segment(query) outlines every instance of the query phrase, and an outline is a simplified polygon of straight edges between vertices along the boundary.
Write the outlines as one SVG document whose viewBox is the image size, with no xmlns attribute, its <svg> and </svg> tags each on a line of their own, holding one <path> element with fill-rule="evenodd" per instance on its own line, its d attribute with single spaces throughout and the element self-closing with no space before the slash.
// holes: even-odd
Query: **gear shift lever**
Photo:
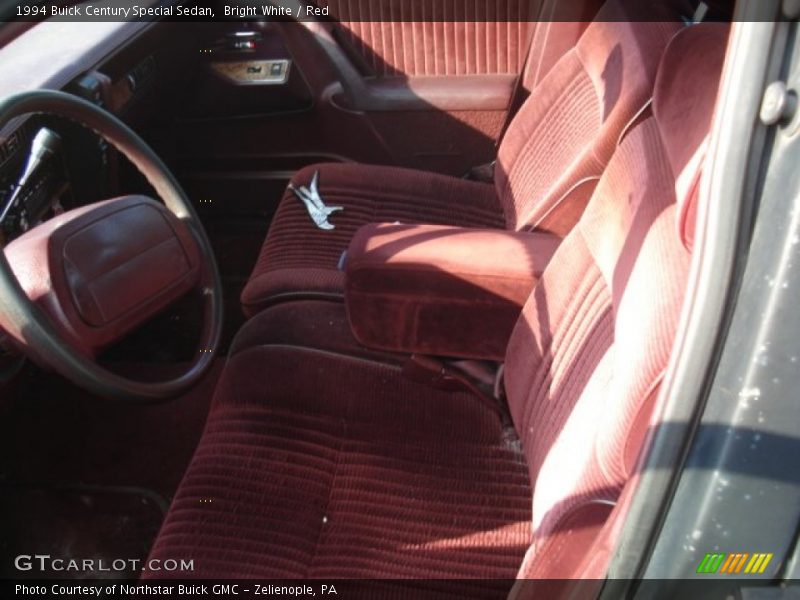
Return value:
<svg viewBox="0 0 800 600">
<path fill-rule="evenodd" d="M 0 224 L 2 224 L 11 208 L 16 204 L 19 193 L 27 184 L 33 175 L 39 168 L 43 164 L 59 150 L 61 143 L 61 138 L 54 132 L 47 128 L 41 128 L 37 133 L 32 142 L 29 156 L 24 170 L 12 194 L 4 207 L 0 216 Z"/>
<path fill-rule="evenodd" d="M 18 182 L 18 188 L 24 187 L 34 172 L 49 158 L 55 154 L 60 149 L 61 139 L 56 133 L 47 128 L 41 128 L 37 133 L 32 142 L 27 164 L 23 173 Z"/>
</svg>

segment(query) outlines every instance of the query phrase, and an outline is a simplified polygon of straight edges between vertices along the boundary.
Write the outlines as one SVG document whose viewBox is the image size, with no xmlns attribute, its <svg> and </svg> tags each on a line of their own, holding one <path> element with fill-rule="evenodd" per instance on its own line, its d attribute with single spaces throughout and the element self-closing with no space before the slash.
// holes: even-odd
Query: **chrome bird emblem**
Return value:
<svg viewBox="0 0 800 600">
<path fill-rule="evenodd" d="M 319 229 L 326 230 L 331 230 L 336 229 L 334 225 L 330 223 L 328 219 L 332 213 L 345 210 L 340 206 L 326 206 L 319 193 L 318 186 L 319 170 L 313 176 L 309 187 L 302 186 L 297 187 L 292 184 L 288 186 L 295 196 L 303 202 L 310 216 L 314 223 Z"/>
</svg>

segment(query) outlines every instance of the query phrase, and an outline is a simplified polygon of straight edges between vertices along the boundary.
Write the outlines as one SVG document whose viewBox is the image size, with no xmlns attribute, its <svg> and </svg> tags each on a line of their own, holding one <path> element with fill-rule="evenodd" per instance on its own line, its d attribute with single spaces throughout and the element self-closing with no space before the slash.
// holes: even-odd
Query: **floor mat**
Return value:
<svg viewBox="0 0 800 600">
<path fill-rule="evenodd" d="M 0 411 L 0 482 L 57 485 L 95 485 L 146 488 L 168 499 L 172 496 L 188 464 L 203 428 L 211 398 L 224 361 L 218 360 L 203 380 L 197 386 L 180 397 L 164 403 L 142 404 L 117 402 L 95 396 L 56 376 L 31 368 L 18 386 L 18 395 Z M 169 365 L 155 364 L 130 364 L 117 370 L 144 380 L 151 380 L 164 373 Z"/>
<path fill-rule="evenodd" d="M 160 404 L 140 405 L 110 401 L 93 395 L 56 376 L 29 366 L 16 383 L 16 390 L 0 404 L 0 577 L 27 575 L 14 569 L 14 556 L 40 553 L 62 558 L 144 559 L 158 531 L 167 505 L 187 468 L 204 426 L 211 397 L 223 365 L 220 358 L 202 382 L 179 398 Z M 171 366 L 159 363 L 122 364 L 118 370 L 130 376 L 152 380 L 162 378 Z M 60 573 L 65 578 L 123 576 L 129 572 L 97 573 Z"/>
<path fill-rule="evenodd" d="M 0 514 L 13 515 L 13 519 L 4 519 L 3 534 L 0 538 L 0 578 L 37 579 L 45 578 L 108 579 L 136 577 L 141 569 L 140 562 L 146 559 L 150 543 L 158 531 L 167 507 L 166 501 L 154 493 L 134 488 L 119 488 L 96 486 L 67 486 L 63 487 L 3 484 L 0 488 Z M 57 563 L 29 557 L 37 555 L 64 560 Z M 15 559 L 22 554 L 21 562 Z"/>
</svg>

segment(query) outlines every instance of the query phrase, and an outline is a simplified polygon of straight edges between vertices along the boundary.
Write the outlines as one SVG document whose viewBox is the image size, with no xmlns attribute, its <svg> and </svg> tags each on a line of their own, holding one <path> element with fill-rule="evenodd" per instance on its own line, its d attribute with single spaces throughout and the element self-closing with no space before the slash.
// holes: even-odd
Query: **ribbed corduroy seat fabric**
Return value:
<svg viewBox="0 0 800 600">
<path fill-rule="evenodd" d="M 672 42 L 659 71 L 653 117 L 646 118 L 627 136 L 614 156 L 578 226 L 566 237 L 527 303 L 508 347 L 505 382 L 513 428 L 503 425 L 497 414 L 468 393 L 438 391 L 403 379 L 397 360 L 358 347 L 347 332 L 344 308 L 336 303 L 312 302 L 272 307 L 250 321 L 240 333 L 219 385 L 206 429 L 152 552 L 152 558 L 194 558 L 197 577 L 261 577 L 568 578 L 580 575 L 594 540 L 635 469 L 638 455 L 651 423 L 684 298 L 696 187 L 703 144 L 710 126 L 727 38 L 727 26 L 710 24 L 688 28 Z"/>
<path fill-rule="evenodd" d="M 319 170 L 319 186 L 327 205 L 346 207 L 342 213 L 335 213 L 331 220 L 337 224 L 335 230 L 322 230 L 315 227 L 300 201 L 289 191 L 279 207 L 253 273 L 241 297 L 245 312 L 251 315 L 282 298 L 342 297 L 344 276 L 338 266 L 341 256 L 358 228 L 369 222 L 393 221 L 408 222 L 422 220 L 434 224 L 452 224 L 468 227 L 503 227 L 502 210 L 491 185 L 400 168 L 349 164 L 328 164 L 302 169 L 294 179 L 296 185 L 308 185 L 315 172 Z"/>
<path fill-rule="evenodd" d="M 201 577 L 353 577 L 424 578 L 446 573 L 453 577 L 513 578 L 530 541 L 530 490 L 524 458 L 513 436 L 508 437 L 496 415 L 468 394 L 437 391 L 401 379 L 399 365 L 371 355 L 346 336 L 347 323 L 342 305 L 309 301 L 276 306 L 253 318 L 238 339 L 221 380 L 207 428 L 153 552 L 153 557 L 192 556 Z M 317 324 L 302 331 L 288 325 L 291 321 Z M 298 346 L 301 337 L 317 347 Z"/>
<path fill-rule="evenodd" d="M 370 76 L 412 76 L 517 73 L 525 60 L 525 48 L 537 3 L 526 0 L 497 0 L 491 4 L 459 2 L 443 3 L 439 0 L 406 0 L 400 3 L 387 4 L 377 0 L 323 0 L 317 5 L 329 7 L 332 16 L 341 25 L 338 29 L 348 48 L 354 52 L 361 68 Z M 403 46 L 398 48 L 398 40 L 402 40 Z"/>
<path fill-rule="evenodd" d="M 538 227 L 564 234 L 575 224 L 626 127 L 649 102 L 657 66 L 666 44 L 681 27 L 676 16 L 664 8 L 665 21 L 642 20 L 662 14 L 636 0 L 608 0 L 575 47 L 561 58 L 532 93 L 513 120 L 499 150 L 494 187 L 419 171 L 354 164 L 319 164 L 302 170 L 292 179 L 293 186 L 308 186 L 314 173 L 319 171 L 319 191 L 326 205 L 345 208 L 329 218 L 336 229 L 327 232 L 316 228 L 301 201 L 288 189 L 282 200 L 254 269 L 240 299 L 249 316 L 278 301 L 301 296 L 342 296 L 342 278 L 338 270 L 339 261 L 356 228 L 369 222 L 383 221 L 519 229 Z"/>
</svg>

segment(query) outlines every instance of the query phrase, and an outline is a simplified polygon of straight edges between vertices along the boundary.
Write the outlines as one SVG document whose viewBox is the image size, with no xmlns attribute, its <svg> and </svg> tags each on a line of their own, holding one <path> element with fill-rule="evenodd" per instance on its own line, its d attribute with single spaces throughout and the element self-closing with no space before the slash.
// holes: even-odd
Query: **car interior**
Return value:
<svg viewBox="0 0 800 600">
<path fill-rule="evenodd" d="M 515 580 L 603 579 L 663 405 L 662 394 L 686 302 L 703 176 L 735 3 L 685 0 L 502 0 L 484 6 L 419 0 L 398 3 L 385 15 L 386 2 L 329 0 L 331 20 L 90 23 L 28 22 L 0 33 L 0 500 L 4 522 L 0 556 L 39 552 L 62 556 L 194 560 L 192 578 L 481 579 L 480 595 L 507 597 Z M 187 573 L 125 570 L 91 577 L 187 578 Z M 0 563 L 3 577 L 23 577 L 8 559 Z"/>
</svg>

